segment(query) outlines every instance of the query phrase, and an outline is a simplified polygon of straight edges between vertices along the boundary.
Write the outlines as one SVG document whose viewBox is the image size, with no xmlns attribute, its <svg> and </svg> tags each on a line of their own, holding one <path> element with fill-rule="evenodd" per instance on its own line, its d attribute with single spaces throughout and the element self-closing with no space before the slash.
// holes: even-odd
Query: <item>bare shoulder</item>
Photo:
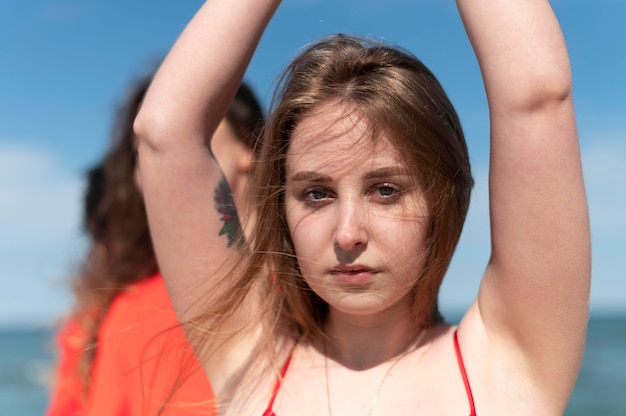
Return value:
<svg viewBox="0 0 626 416">
<path fill-rule="evenodd" d="M 485 415 L 498 414 L 521 415 L 562 415 L 564 404 L 553 399 L 554 391 L 545 388 L 540 374 L 533 370 L 526 354 L 512 338 L 506 336 L 506 332 L 488 331 L 481 317 L 477 303 L 473 303 L 455 330 L 458 336 L 458 345 L 469 384 L 470 385 L 478 414 Z"/>
</svg>

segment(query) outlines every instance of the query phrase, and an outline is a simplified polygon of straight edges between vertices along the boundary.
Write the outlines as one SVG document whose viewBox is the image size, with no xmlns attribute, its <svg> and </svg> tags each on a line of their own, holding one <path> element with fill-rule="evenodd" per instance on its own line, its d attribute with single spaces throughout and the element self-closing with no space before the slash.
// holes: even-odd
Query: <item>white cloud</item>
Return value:
<svg viewBox="0 0 626 416">
<path fill-rule="evenodd" d="M 70 302 L 61 295 L 65 290 L 64 280 L 71 271 L 72 265 L 81 252 L 80 223 L 82 180 L 78 175 L 67 170 L 61 160 L 44 148 L 26 147 L 13 143 L 0 142 L 0 281 L 4 289 L 0 292 L 0 322 L 20 320 L 52 319 Z"/>
<path fill-rule="evenodd" d="M 80 219 L 80 202 L 82 190 L 82 180 L 77 174 L 67 171 L 62 162 L 51 153 L 42 148 L 21 147 L 18 145 L 1 143 L 0 148 L 0 228 L 3 232 L 0 236 L 0 247 L 29 247 L 47 245 L 60 238 L 78 234 Z"/>
</svg>

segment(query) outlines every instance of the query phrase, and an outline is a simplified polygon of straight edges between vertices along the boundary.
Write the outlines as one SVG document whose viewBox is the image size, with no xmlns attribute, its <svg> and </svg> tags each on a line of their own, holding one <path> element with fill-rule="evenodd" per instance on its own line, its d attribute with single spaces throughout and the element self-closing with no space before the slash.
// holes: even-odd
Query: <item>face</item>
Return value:
<svg viewBox="0 0 626 416">
<path fill-rule="evenodd" d="M 378 313 L 400 303 L 408 304 L 408 293 L 423 270 L 428 213 L 415 176 L 410 174 L 401 162 L 401 157 L 386 136 L 371 138 L 367 123 L 334 102 L 321 105 L 312 113 L 300 121 L 292 135 L 286 161 L 286 187 L 285 206 L 288 225 L 302 274 L 310 287 L 329 304 L 331 313 L 335 311 L 358 315 Z"/>
</svg>

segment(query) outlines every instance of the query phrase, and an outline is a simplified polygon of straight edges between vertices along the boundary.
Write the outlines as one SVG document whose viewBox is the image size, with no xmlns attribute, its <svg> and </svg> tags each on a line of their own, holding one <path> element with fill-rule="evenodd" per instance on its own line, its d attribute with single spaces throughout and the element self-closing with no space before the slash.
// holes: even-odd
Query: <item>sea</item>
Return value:
<svg viewBox="0 0 626 416">
<path fill-rule="evenodd" d="M 565 416 L 626 416 L 626 314 L 590 316 L 587 341 L 581 372 L 571 399 L 566 411 Z M 49 384 L 52 375 L 55 356 L 53 345 L 53 331 L 49 328 L 6 327 L 0 329 L 0 416 L 43 416 L 48 400 Z"/>
</svg>

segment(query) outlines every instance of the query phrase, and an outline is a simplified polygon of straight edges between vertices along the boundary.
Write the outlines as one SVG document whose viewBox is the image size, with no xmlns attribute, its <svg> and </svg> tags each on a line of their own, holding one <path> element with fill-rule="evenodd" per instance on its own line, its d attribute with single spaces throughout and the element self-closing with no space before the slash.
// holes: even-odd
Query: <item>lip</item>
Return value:
<svg viewBox="0 0 626 416">
<path fill-rule="evenodd" d="M 376 274 L 379 273 L 379 270 L 363 265 L 356 264 L 354 265 L 340 265 L 333 267 L 330 271 L 330 275 L 339 282 L 349 284 L 360 284 L 367 283 L 373 280 Z"/>
</svg>

